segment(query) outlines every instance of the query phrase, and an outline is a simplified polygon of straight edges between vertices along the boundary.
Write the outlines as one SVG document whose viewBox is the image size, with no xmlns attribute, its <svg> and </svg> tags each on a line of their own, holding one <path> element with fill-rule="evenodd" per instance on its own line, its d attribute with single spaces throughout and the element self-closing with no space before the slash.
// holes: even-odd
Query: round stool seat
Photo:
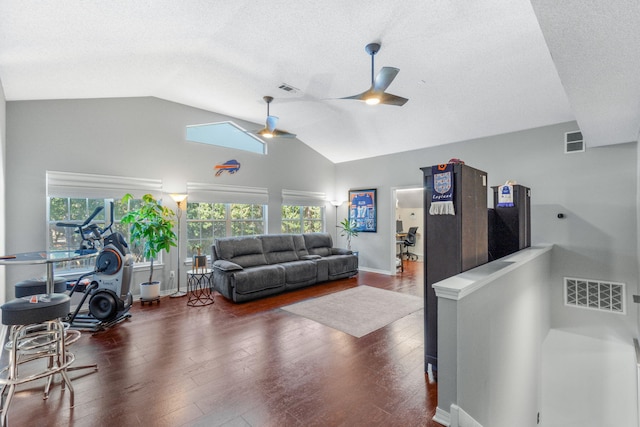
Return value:
<svg viewBox="0 0 640 427">
<path fill-rule="evenodd" d="M 67 316 L 70 311 L 70 297 L 65 294 L 54 293 L 49 295 L 45 294 L 39 294 L 21 298 L 17 298 L 7 302 L 1 306 L 2 316 L 2 323 L 5 325 L 26 325 L 44 322 Z"/>
<path fill-rule="evenodd" d="M 44 294 L 47 292 L 46 287 L 46 279 L 28 279 L 20 282 L 16 283 L 14 287 L 15 297 L 19 298 L 32 295 L 40 294 Z M 64 293 L 66 290 L 66 279 L 62 278 L 54 278 L 54 293 Z"/>
</svg>

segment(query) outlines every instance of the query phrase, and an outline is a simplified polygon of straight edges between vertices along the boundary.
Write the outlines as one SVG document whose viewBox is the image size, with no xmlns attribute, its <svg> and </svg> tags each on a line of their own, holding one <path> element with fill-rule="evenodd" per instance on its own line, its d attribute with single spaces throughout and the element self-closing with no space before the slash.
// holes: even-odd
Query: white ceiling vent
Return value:
<svg viewBox="0 0 640 427">
<path fill-rule="evenodd" d="M 612 313 L 625 314 L 625 283 L 606 282 L 594 280 L 564 277 L 565 305 L 575 307 L 597 310 Z"/>
<path fill-rule="evenodd" d="M 583 152 L 585 151 L 585 147 L 582 134 L 580 131 L 569 132 L 565 133 L 565 153 L 572 153 Z"/>
</svg>

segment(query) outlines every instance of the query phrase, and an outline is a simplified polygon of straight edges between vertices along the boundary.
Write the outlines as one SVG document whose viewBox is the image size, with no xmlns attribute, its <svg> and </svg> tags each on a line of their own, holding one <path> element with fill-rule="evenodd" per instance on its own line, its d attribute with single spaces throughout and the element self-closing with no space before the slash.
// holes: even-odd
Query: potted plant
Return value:
<svg viewBox="0 0 640 427">
<path fill-rule="evenodd" d="M 357 237 L 358 233 L 357 229 L 353 226 L 347 218 L 340 222 L 338 226 L 341 230 L 340 235 L 347 238 L 347 249 L 351 251 L 351 241 L 352 237 Z"/>
<path fill-rule="evenodd" d="M 143 256 L 150 261 L 150 273 L 148 281 L 140 285 L 141 299 L 156 299 L 159 295 L 160 281 L 153 282 L 154 260 L 162 250 L 169 252 L 171 247 L 176 247 L 177 236 L 173 231 L 175 214 L 172 210 L 162 205 L 150 194 L 145 194 L 139 207 L 124 214 L 120 222 L 129 225 L 130 235 L 130 242 L 143 247 Z M 122 203 L 126 206 L 134 197 L 130 194 L 126 194 L 122 199 Z"/>
</svg>

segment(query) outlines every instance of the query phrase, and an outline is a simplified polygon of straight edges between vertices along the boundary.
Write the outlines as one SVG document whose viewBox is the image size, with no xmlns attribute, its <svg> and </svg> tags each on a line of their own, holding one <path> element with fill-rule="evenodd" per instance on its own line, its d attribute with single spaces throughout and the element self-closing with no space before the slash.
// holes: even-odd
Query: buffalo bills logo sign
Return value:
<svg viewBox="0 0 640 427">
<path fill-rule="evenodd" d="M 233 174 L 237 172 L 240 168 L 240 164 L 238 161 L 234 160 L 230 160 L 226 162 L 225 163 L 216 165 L 214 168 L 216 171 L 215 175 L 216 177 L 220 176 L 223 172 L 228 172 L 229 174 Z"/>
</svg>

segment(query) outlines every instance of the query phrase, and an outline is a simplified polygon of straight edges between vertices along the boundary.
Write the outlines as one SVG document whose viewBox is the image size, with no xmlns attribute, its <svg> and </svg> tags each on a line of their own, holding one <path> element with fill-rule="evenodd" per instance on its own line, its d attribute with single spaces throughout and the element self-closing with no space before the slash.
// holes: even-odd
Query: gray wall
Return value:
<svg viewBox="0 0 640 427">
<path fill-rule="evenodd" d="M 5 197 L 5 163 L 6 141 L 6 101 L 2 82 L 0 79 L 0 253 L 5 254 L 5 229 L 6 225 L 5 220 L 5 208 L 6 204 Z M 5 303 L 5 293 L 1 291 L 6 288 L 5 281 L 5 272 L 3 268 L 0 268 L 0 304 Z"/>
<path fill-rule="evenodd" d="M 185 191 L 187 182 L 196 182 L 269 188 L 268 229 L 272 234 L 280 231 L 281 189 L 324 192 L 330 200 L 333 196 L 335 165 L 297 140 L 275 139 L 269 142 L 267 156 L 185 141 L 185 125 L 231 120 L 248 130 L 258 129 L 262 126 L 155 98 L 106 99 L 33 101 L 7 102 L 7 205 L 15 207 L 7 212 L 7 252 L 40 251 L 45 245 L 45 191 L 45 174 L 47 170 L 162 179 L 166 193 Z M 15 267 L 7 271 L 8 283 L 43 274 L 42 267 Z M 213 166 L 231 159 L 237 159 L 242 166 L 238 174 L 215 177 Z M 164 269 L 163 290 L 168 282 L 168 271 L 176 269 L 176 253 L 172 251 L 168 264 Z M 327 230 L 334 231 L 333 215 L 327 215 Z M 145 276 L 139 274 L 134 280 L 134 294 Z M 8 288 L 7 295 L 12 296 L 13 290 Z"/>
<path fill-rule="evenodd" d="M 184 142 L 184 125 L 230 119 L 217 114 L 153 98 L 127 99 L 24 101 L 7 103 L 7 195 L 7 206 L 20 207 L 7 210 L 7 252 L 38 250 L 45 244 L 45 170 L 55 170 L 164 179 L 168 191 L 176 191 L 188 181 L 213 182 L 221 184 L 268 187 L 270 196 L 268 225 L 271 232 L 279 230 L 281 188 L 325 192 L 329 199 L 346 199 L 348 189 L 378 188 L 378 233 L 361 233 L 353 242 L 353 248 L 360 251 L 360 265 L 366 269 L 394 274 L 395 228 L 393 189 L 420 186 L 422 181 L 421 167 L 448 161 L 452 157 L 462 158 L 469 165 L 488 172 L 489 186 L 499 185 L 510 179 L 532 188 L 532 243 L 555 243 L 557 255 L 552 271 L 552 325 L 563 328 L 596 328 L 607 333 L 614 331 L 624 336 L 636 335 L 636 306 L 629 303 L 638 289 L 637 199 L 638 156 L 636 143 L 590 149 L 584 153 L 565 155 L 563 147 L 564 132 L 578 129 L 577 123 L 567 123 L 464 142 L 335 165 L 297 140 L 275 140 L 269 143 L 269 154 L 264 156 Z M 565 275 L 627 283 L 628 315 L 611 315 L 564 307 L 562 301 L 562 279 Z M 212 166 L 233 158 L 242 163 L 241 173 L 213 178 Z M 8 284 L 30 275 L 16 267 L 8 272 Z M 330 204 L 327 208 L 327 230 L 333 231 L 335 212 Z M 338 208 L 338 220 L 347 216 L 347 203 Z M 234 120 L 247 129 L 259 128 L 259 125 Z M 555 216 L 561 211 L 567 218 L 560 220 Z M 169 268 L 175 269 L 174 254 Z M 344 247 L 343 237 L 336 244 Z"/>
<path fill-rule="evenodd" d="M 489 186 L 501 185 L 507 180 L 513 180 L 532 189 L 532 243 L 556 243 L 555 262 L 552 269 L 552 326 L 560 328 L 597 329 L 607 333 L 618 333 L 627 337 L 637 335 L 637 306 L 630 303 L 632 294 L 638 291 L 637 200 L 638 155 L 636 142 L 597 148 L 588 148 L 585 153 L 564 154 L 564 133 L 578 129 L 577 123 L 572 122 L 386 156 L 337 164 L 336 191 L 345 195 L 350 188 L 378 188 L 378 226 L 381 232 L 360 234 L 353 242 L 353 248 L 360 251 L 360 261 L 363 268 L 391 272 L 395 271 L 392 254 L 394 250 L 393 234 L 383 231 L 392 223 L 394 212 L 391 197 L 392 188 L 418 185 L 422 184 L 422 174 L 419 168 L 445 162 L 454 157 L 462 159 L 469 165 L 488 172 Z M 627 315 L 607 314 L 563 307 L 562 279 L 566 276 L 627 283 Z M 341 206 L 340 215 L 346 216 L 346 206 Z M 559 220 L 556 213 L 564 213 L 567 218 Z"/>
</svg>

